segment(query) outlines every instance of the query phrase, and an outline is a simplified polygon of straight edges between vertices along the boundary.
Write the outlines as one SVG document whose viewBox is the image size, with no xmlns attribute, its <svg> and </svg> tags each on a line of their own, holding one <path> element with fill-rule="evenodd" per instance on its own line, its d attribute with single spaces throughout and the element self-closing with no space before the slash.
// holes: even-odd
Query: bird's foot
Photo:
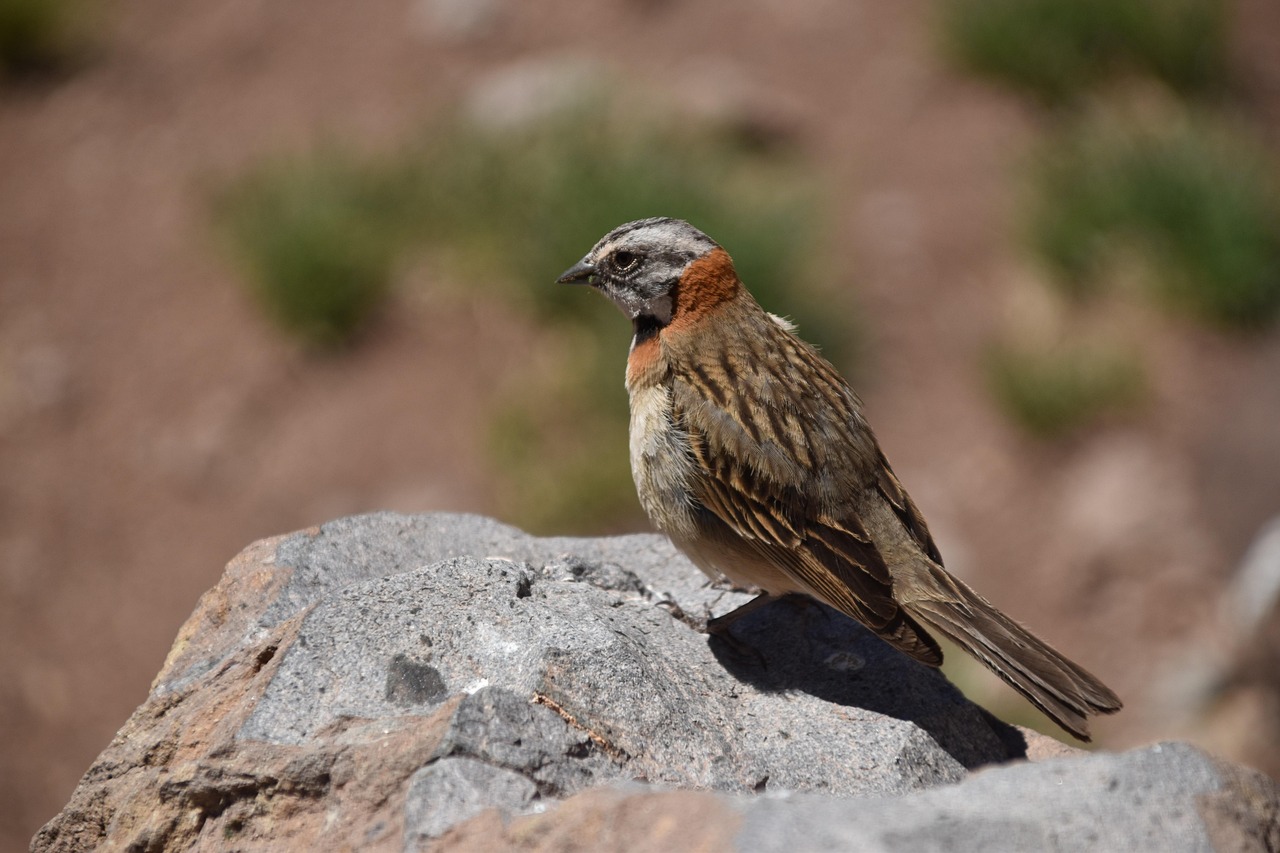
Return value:
<svg viewBox="0 0 1280 853">
<path fill-rule="evenodd" d="M 699 633 L 707 633 L 707 620 L 693 615 L 684 610 L 674 599 L 668 597 L 654 603 L 667 611 L 671 616 Z"/>
<path fill-rule="evenodd" d="M 740 585 L 725 576 L 722 575 L 714 579 L 708 579 L 704 585 L 707 588 L 723 592 L 734 592 L 752 595 L 760 595 L 763 591 L 760 587 L 753 585 Z"/>
</svg>

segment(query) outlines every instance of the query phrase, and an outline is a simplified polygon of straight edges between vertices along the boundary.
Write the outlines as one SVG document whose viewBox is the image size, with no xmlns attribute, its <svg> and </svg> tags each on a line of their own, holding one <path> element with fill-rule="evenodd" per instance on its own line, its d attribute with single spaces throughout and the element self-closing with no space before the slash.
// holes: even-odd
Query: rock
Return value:
<svg viewBox="0 0 1280 853">
<path fill-rule="evenodd" d="M 1265 524 L 1245 554 L 1223 597 L 1222 624 L 1235 632 L 1240 641 L 1245 641 L 1270 614 L 1280 611 L 1280 515 Z"/>
<path fill-rule="evenodd" d="M 464 113 L 478 127 L 494 133 L 507 133 L 527 128 L 543 121 L 589 107 L 602 100 L 605 83 L 611 76 L 610 72 L 598 63 L 581 57 L 556 55 L 518 60 L 489 73 L 473 86 L 464 101 Z"/>
<path fill-rule="evenodd" d="M 410 8 L 411 21 L 425 35 L 451 42 L 463 43 L 478 41 L 494 33 L 505 10 L 505 4 L 500 0 L 415 0 Z"/>
<path fill-rule="evenodd" d="M 1023 763 L 979 772 L 961 783 L 894 798 L 841 798 L 815 794 L 765 795 L 668 793 L 612 787 L 575 796 L 547 815 L 521 818 L 506 826 L 492 820 L 476 820 L 458 827 L 442 840 L 447 850 L 570 850 L 586 831 L 611 833 L 596 839 L 599 849 L 655 850 L 724 848 L 749 853 L 790 853 L 795 850 L 920 851 L 961 850 L 1004 851 L 1186 850 L 1223 851 L 1275 850 L 1280 842 L 1280 804 L 1275 783 L 1260 774 L 1220 763 L 1186 744 L 1163 744 L 1124 754 L 1096 754 L 1036 764 Z"/>
<path fill-rule="evenodd" d="M 502 769 L 475 759 L 446 757 L 425 766 L 411 777 L 405 811 L 405 849 L 416 849 L 443 834 L 452 827 L 492 807 L 522 810 L 537 796 L 537 788 L 532 781 L 515 771 Z"/>
<path fill-rule="evenodd" d="M 1280 516 L 1263 525 L 1224 592 L 1216 637 L 1220 643 L 1191 645 L 1182 654 L 1183 667 L 1191 671 L 1173 684 L 1183 690 L 1178 698 L 1198 711 L 1198 717 L 1191 726 L 1198 739 L 1226 756 L 1236 758 L 1274 776 L 1280 773 Z M 1191 669 L 1185 662 L 1200 665 Z"/>
<path fill-rule="evenodd" d="M 1052 754 L 1044 740 L 1003 724 L 967 701 L 937 673 L 900 655 L 851 620 L 812 602 L 787 598 L 737 622 L 732 646 L 693 631 L 688 615 L 727 611 L 749 597 L 713 588 L 660 536 L 542 540 L 473 516 L 379 514 L 345 519 L 292 536 L 256 543 L 235 559 L 184 626 L 148 697 L 86 774 L 67 807 L 35 836 L 34 850 L 232 848 L 240 850 L 339 848 L 414 850 L 531 845 L 591 826 L 593 848 L 713 837 L 719 846 L 767 850 L 781 845 L 932 843 L 943 815 L 976 838 L 1051 838 L 1066 848 L 1099 836 L 1162 842 L 1155 817 L 1178 813 L 1189 838 L 1212 838 L 1205 797 L 1219 797 L 1218 823 L 1247 834 L 1275 807 L 1275 786 L 1261 777 L 1234 775 L 1190 748 L 1063 759 L 970 772 L 1031 754 Z M 634 824 L 638 835 L 607 844 L 604 835 Z"/>
<path fill-rule="evenodd" d="M 774 86 L 770 75 L 761 75 L 751 65 L 733 61 L 721 55 L 697 57 L 668 70 L 672 80 L 669 90 L 673 97 L 672 106 L 682 120 L 703 127 L 716 129 L 743 144 L 760 149 L 784 148 L 798 141 L 805 129 L 804 107 L 785 90 Z"/>
</svg>

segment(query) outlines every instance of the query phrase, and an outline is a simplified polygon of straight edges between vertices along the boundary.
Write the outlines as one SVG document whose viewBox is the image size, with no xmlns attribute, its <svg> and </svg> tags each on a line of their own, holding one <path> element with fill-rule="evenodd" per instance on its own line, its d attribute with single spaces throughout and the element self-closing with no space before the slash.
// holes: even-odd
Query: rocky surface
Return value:
<svg viewBox="0 0 1280 853">
<path fill-rule="evenodd" d="M 1124 754 L 1099 754 L 981 771 L 963 782 L 895 798 L 840 798 L 817 794 L 764 795 L 652 792 L 612 787 L 575 796 L 550 813 L 510 821 L 474 819 L 442 838 L 442 847 L 453 850 L 565 850 L 585 836 L 597 839 L 598 848 L 662 851 L 684 849 L 730 849 L 747 853 L 793 853 L 797 850 L 902 853 L 910 851 L 1271 851 L 1280 843 L 1280 826 L 1275 821 L 1280 805 L 1274 784 L 1259 774 L 1222 763 L 1185 744 L 1162 744 Z"/>
<path fill-rule="evenodd" d="M 585 837 L 596 847 L 779 850 L 785 847 L 884 849 L 1249 849 L 1249 844 L 1280 846 L 1277 786 L 1264 776 L 1217 762 L 1188 746 L 1166 745 L 1126 754 L 1085 756 L 1001 723 L 964 699 L 942 676 L 898 654 L 847 618 L 804 600 L 783 600 L 738 622 L 733 645 L 709 640 L 688 625 L 710 607 L 724 613 L 747 597 L 713 588 L 662 538 L 537 539 L 480 517 L 377 515 L 344 519 L 288 537 L 257 543 L 237 557 L 184 626 L 148 698 L 89 770 L 67 806 L 33 839 L 34 850 L 317 849 L 579 849 Z M 994 767 L 1032 752 L 1065 758 Z"/>
</svg>

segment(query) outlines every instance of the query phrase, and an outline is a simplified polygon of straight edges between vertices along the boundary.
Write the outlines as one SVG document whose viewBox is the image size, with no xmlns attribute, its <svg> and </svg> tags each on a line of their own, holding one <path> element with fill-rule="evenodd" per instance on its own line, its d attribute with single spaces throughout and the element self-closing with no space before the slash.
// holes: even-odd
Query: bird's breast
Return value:
<svg viewBox="0 0 1280 853">
<path fill-rule="evenodd" d="M 630 386 L 630 461 L 638 497 L 643 509 L 655 525 L 674 539 L 688 539 L 695 535 L 693 501 L 691 487 L 694 470 L 687 437 L 674 421 L 670 388 L 662 384 Z"/>
</svg>

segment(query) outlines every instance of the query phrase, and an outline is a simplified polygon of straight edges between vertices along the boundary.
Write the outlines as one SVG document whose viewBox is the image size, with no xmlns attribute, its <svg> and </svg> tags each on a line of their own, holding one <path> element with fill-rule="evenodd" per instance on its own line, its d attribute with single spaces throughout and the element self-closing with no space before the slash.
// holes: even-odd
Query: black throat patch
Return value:
<svg viewBox="0 0 1280 853">
<path fill-rule="evenodd" d="M 633 325 L 635 333 L 634 344 L 638 345 L 643 343 L 653 337 L 663 328 L 663 324 L 653 315 L 640 315 L 633 320 Z"/>
</svg>

